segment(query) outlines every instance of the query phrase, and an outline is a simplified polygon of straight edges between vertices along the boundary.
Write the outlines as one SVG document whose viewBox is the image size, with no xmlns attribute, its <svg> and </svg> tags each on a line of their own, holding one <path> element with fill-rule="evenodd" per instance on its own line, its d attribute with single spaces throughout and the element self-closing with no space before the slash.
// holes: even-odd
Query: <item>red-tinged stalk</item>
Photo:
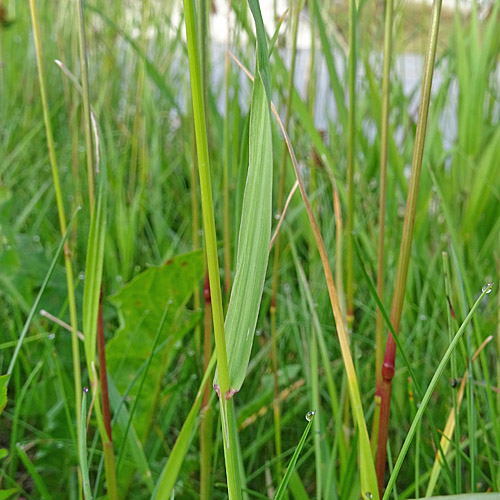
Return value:
<svg viewBox="0 0 500 500">
<path fill-rule="evenodd" d="M 102 307 L 102 288 L 99 303 L 99 308 L 97 330 L 97 341 L 99 364 L 99 377 L 102 408 L 102 416 L 107 439 L 103 438 L 103 449 L 105 464 L 107 487 L 109 498 L 117 498 L 118 493 L 114 449 L 112 438 L 111 421 L 108 387 L 105 351 L 105 344 Z"/>
<path fill-rule="evenodd" d="M 428 114 L 437 41 L 442 0 L 435 0 L 433 5 L 431 25 L 424 69 L 424 73 L 417 126 L 409 187 L 397 272 L 396 282 L 391 311 L 391 323 L 395 332 L 399 333 L 400 324 L 410 257 L 418 194 Z M 376 468 L 379 493 L 383 492 L 385 470 L 392 384 L 395 370 L 396 342 L 389 331 L 382 369 L 382 379 L 381 384 L 377 391 L 381 397 L 380 420 L 377 450 Z"/>
<path fill-rule="evenodd" d="M 377 267 L 377 294 L 383 304 L 384 290 L 384 251 L 385 229 L 386 195 L 387 162 L 388 156 L 388 144 L 390 97 L 390 75 L 392 34 L 393 0 L 386 1 L 385 23 L 382 92 L 381 142 L 379 201 L 379 233 Z M 377 446 L 380 417 L 380 408 L 381 398 L 378 390 L 381 386 L 382 382 L 383 348 L 383 332 L 384 322 L 381 310 L 377 308 L 376 325 L 376 360 L 375 364 L 376 382 L 375 407 L 371 437 L 372 452 L 375 456 Z"/>
<path fill-rule="evenodd" d="M 193 245 L 193 250 L 199 250 L 199 232 L 200 228 L 199 217 L 199 208 L 198 195 L 199 189 L 197 165 L 196 144 L 194 126 L 194 121 L 191 120 L 192 157 L 191 180 L 190 186 L 191 196 L 192 233 Z M 201 359 L 201 326 L 197 324 L 194 332 L 196 358 Z M 193 305 L 195 310 L 199 310 L 201 307 L 199 284 L 197 284 L 193 293 Z M 206 274 L 206 257 L 204 262 Z"/>
<path fill-rule="evenodd" d="M 103 298 L 102 287 L 99 302 L 99 307 L 97 331 L 97 342 L 99 362 L 99 372 L 101 387 L 101 399 L 102 403 L 104 424 L 107 435 L 112 444 L 111 418 L 110 411 L 107 375 L 105 349 L 105 342 L 103 322 L 102 299 Z"/>
<path fill-rule="evenodd" d="M 347 318 L 348 332 L 351 332 L 354 319 L 354 307 L 353 303 L 354 293 L 353 241 L 352 243 L 352 236 L 354 221 L 354 185 L 355 151 L 355 101 L 356 55 L 356 4 L 355 0 L 349 0 L 349 15 L 350 19 L 349 26 L 349 67 L 348 71 L 349 91 L 349 101 L 348 124 L 347 179 L 348 202 L 347 203 L 347 285 Z"/>
<path fill-rule="evenodd" d="M 210 394 L 210 389 L 208 384 L 203 393 L 200 427 L 200 500 L 209 500 L 211 497 L 212 485 L 211 474 L 213 435 L 213 425 L 214 411 L 209 402 Z M 203 290 L 204 302 L 204 372 L 206 372 L 211 356 L 211 327 L 212 323 L 211 304 L 211 294 L 208 273 L 205 274 Z"/>
</svg>

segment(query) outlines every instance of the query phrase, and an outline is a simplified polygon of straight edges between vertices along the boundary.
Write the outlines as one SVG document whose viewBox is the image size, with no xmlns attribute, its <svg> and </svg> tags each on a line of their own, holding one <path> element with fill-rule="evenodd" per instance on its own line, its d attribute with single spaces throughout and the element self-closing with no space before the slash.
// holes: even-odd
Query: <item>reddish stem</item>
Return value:
<svg viewBox="0 0 500 500">
<path fill-rule="evenodd" d="M 395 371 L 395 366 L 396 344 L 391 333 L 389 331 L 386 347 L 384 359 L 382 367 L 382 380 L 376 391 L 377 395 L 381 398 L 380 414 L 376 463 L 376 472 L 379 491 L 381 497 L 383 493 L 387 450 L 388 428 L 390 412 L 390 408 L 392 385 L 392 381 Z"/>
<path fill-rule="evenodd" d="M 211 353 L 211 326 L 212 322 L 211 307 L 211 293 L 208 272 L 205 272 L 203 292 L 204 300 L 205 304 L 204 309 L 205 314 L 204 317 L 204 370 L 205 372 L 210 361 Z M 209 385 L 207 384 L 203 395 L 202 406 L 204 408 L 208 405 L 210 393 Z"/>
</svg>

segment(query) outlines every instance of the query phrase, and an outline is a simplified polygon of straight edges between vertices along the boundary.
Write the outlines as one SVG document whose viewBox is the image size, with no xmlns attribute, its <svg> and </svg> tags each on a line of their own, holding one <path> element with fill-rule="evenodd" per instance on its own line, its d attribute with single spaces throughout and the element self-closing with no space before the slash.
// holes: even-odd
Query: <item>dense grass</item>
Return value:
<svg viewBox="0 0 500 500">
<path fill-rule="evenodd" d="M 303 199 L 294 194 L 269 261 L 249 365 L 242 388 L 231 400 L 234 479 L 228 480 L 218 397 L 210 388 L 215 364 L 208 351 L 214 347 L 209 306 L 215 303 L 226 313 L 237 264 L 240 224 L 250 150 L 259 144 L 249 142 L 251 83 L 231 58 L 223 80 L 209 79 L 210 70 L 223 74 L 224 45 L 209 45 L 210 2 L 195 2 L 201 83 L 204 100 L 216 239 L 212 239 L 212 279 L 221 279 L 221 302 L 210 293 L 203 249 L 204 237 L 183 2 L 84 3 L 89 103 L 98 119 L 99 157 L 86 154 L 96 144 L 81 91 L 53 61 L 58 58 L 81 81 L 78 3 L 37 2 L 50 124 L 64 208 L 69 225 L 67 258 L 73 273 L 77 327 L 89 339 L 96 338 L 100 276 L 98 240 L 103 242 L 102 302 L 114 450 L 106 442 L 104 404 L 92 402 L 103 360 L 89 340 L 75 361 L 70 332 L 40 311 L 46 311 L 70 325 L 71 289 L 61 250 L 62 228 L 53 181 L 54 159 L 49 157 L 29 3 L 5 2 L 8 25 L 0 20 L 0 363 L 1 384 L 8 382 L 7 402 L 0 417 L 0 491 L 0 498 L 78 498 L 84 483 L 87 497 L 105 498 L 115 469 L 120 498 L 169 498 L 173 486 L 176 498 L 227 498 L 226 481 L 237 481 L 243 498 L 360 498 L 366 455 L 358 452 L 360 426 L 350 401 L 345 360 L 337 335 L 345 326 L 335 323 L 324 271 Z M 432 483 L 434 494 L 500 491 L 500 350 L 498 285 L 484 295 L 430 395 L 423 397 L 450 343 L 487 283 L 499 282 L 500 179 L 497 166 L 500 155 L 499 0 L 479 15 L 474 6 L 468 15 L 446 11 L 439 38 L 396 359 L 389 424 L 387 482 L 411 426 L 413 437 L 391 494 L 399 499 L 420 497 L 427 492 L 438 447 L 448 452 Z M 348 338 L 367 429 L 371 432 L 375 410 L 376 320 L 379 304 L 387 321 L 394 292 L 417 125 L 417 109 L 431 10 L 420 11 L 424 34 L 411 47 L 422 48 L 419 83 L 408 91 L 399 71 L 408 41 L 409 10 L 395 3 L 387 135 L 382 133 L 382 53 L 385 15 L 381 4 L 353 3 L 338 13 L 338 6 L 313 0 L 291 4 L 277 35 L 269 28 L 270 95 L 285 123 L 333 272 L 340 316 L 350 328 L 345 290 L 352 272 L 353 316 Z M 279 127 L 271 116 L 274 176 L 272 233 L 296 177 Z M 253 17 L 242 2 L 232 2 L 229 50 L 254 72 L 257 52 Z M 376 298 L 379 233 L 379 174 L 382 150 L 387 151 L 387 171 L 382 298 Z M 294 54 L 296 9 L 301 9 L 298 27 L 310 26 L 315 54 L 301 52 L 298 60 L 315 61 L 289 70 Z M 319 108 L 328 109 L 333 101 L 336 111 L 325 130 L 317 130 Z M 81 413 L 74 377 L 77 367 L 88 391 Z M 454 416 L 454 434 L 442 442 L 442 433 L 451 411 Z M 318 92 L 326 72 L 329 89 L 326 99 Z M 94 409 L 87 428 L 80 419 L 91 405 Z M 353 199 L 348 200 L 348 170 L 353 173 Z M 100 172 L 88 177 L 88 166 L 100 160 Z M 348 203 L 353 207 L 348 235 Z M 356 62 L 356 79 L 347 69 Z M 304 417 L 315 409 L 311 425 Z"/>
</svg>

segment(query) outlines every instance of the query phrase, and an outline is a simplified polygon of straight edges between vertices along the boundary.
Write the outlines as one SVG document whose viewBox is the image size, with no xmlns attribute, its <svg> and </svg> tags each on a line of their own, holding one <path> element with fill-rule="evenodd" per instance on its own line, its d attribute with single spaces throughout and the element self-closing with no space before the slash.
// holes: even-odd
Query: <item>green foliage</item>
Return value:
<svg viewBox="0 0 500 500">
<path fill-rule="evenodd" d="M 168 308 L 164 327 L 159 338 L 160 351 L 155 354 L 152 360 L 145 386 L 139 395 L 137 384 L 129 391 L 130 397 L 139 398 L 136 414 L 133 418 L 135 428 L 140 439 L 145 439 L 151 426 L 154 411 L 157 404 L 162 380 L 173 360 L 176 345 L 200 318 L 198 313 L 186 310 L 186 304 L 192 294 L 194 288 L 203 276 L 203 266 L 202 253 L 198 251 L 178 256 L 169 260 L 162 267 L 152 267 L 137 276 L 117 293 L 109 299 L 118 310 L 121 326 L 107 346 L 106 352 L 108 369 L 120 393 L 124 392 L 142 365 L 152 354 L 152 343 L 164 310 Z"/>
<path fill-rule="evenodd" d="M 90 388 L 86 357 L 97 363 L 94 333 L 102 266 L 103 309 L 113 438 L 120 499 L 193 498 L 201 497 L 199 425 L 207 407 L 218 417 L 222 406 L 209 387 L 214 369 L 204 372 L 201 343 L 195 344 L 195 326 L 202 331 L 203 313 L 192 299 L 193 291 L 203 300 L 204 252 L 210 250 L 213 312 L 219 311 L 219 334 L 225 317 L 230 386 L 240 392 L 225 405 L 233 463 L 225 462 L 225 427 L 213 428 L 206 454 L 211 482 L 208 500 L 226 499 L 229 467 L 243 498 L 360 499 L 359 425 L 352 420 L 347 377 L 326 287 L 301 198 L 294 194 L 283 222 L 275 301 L 271 301 L 274 270 L 267 269 L 269 233 L 275 229 L 283 136 L 269 115 L 268 99 L 284 117 L 288 81 L 292 79 L 289 133 L 336 280 L 344 279 L 340 250 L 346 249 L 348 76 L 348 5 L 318 0 L 306 2 L 300 15 L 299 43 L 311 26 L 315 64 L 308 49 L 298 49 L 296 76 L 290 79 L 290 43 L 295 12 L 276 12 L 275 24 L 261 23 L 258 2 L 231 2 L 230 51 L 257 76 L 253 90 L 232 60 L 227 93 L 217 78 L 225 52 L 213 38 L 204 48 L 204 64 L 212 76 L 196 109 L 205 113 L 206 145 L 195 145 L 187 49 L 181 0 L 137 6 L 134 2 L 83 2 L 88 64 L 89 99 L 99 119 L 103 160 L 107 165 L 107 196 L 92 220 L 85 160 L 84 114 L 80 93 L 52 62 L 58 58 L 80 78 L 77 11 L 52 2 L 37 2 L 47 103 L 42 107 L 29 8 L 21 2 L 4 2 L 11 25 L 0 33 L 0 406 L 5 405 L 0 417 L 0 498 L 79 498 L 78 455 L 84 449 L 87 466 L 86 497 L 100 499 L 108 495 L 101 441 L 97 427 L 96 401 L 86 428 L 86 412 L 78 412 L 73 368 L 81 366 L 83 383 Z M 441 22 L 412 244 L 397 349 L 388 445 L 395 461 L 405 445 L 394 472 L 392 496 L 401 500 L 422 497 L 429 483 L 441 432 L 456 397 L 455 379 L 465 372 L 471 354 L 492 334 L 466 379 L 466 394 L 433 492 L 451 500 L 496 500 L 500 488 L 500 426 L 497 388 L 500 384 L 497 287 L 483 298 L 451 357 L 453 369 L 440 363 L 450 344 L 448 325 L 455 334 L 487 283 L 498 281 L 500 216 L 498 162 L 500 154 L 498 61 L 500 53 L 499 0 L 488 11 L 473 3 L 469 14 L 447 12 Z M 348 338 L 360 395 L 359 422 L 371 428 L 375 379 L 375 319 L 377 308 L 383 310 L 385 337 L 395 279 L 415 136 L 422 54 L 430 15 L 429 7 L 395 3 L 388 140 L 383 297 L 375 292 L 381 157 L 383 3 L 357 2 L 356 107 L 353 119 L 354 150 L 354 323 Z M 43 309 L 87 335 L 87 356 L 75 356 L 66 328 L 38 314 Z M 209 184 L 214 227 L 193 227 L 193 205 L 205 199 Z M 67 233 L 69 267 L 63 265 L 58 203 L 70 215 L 83 206 Z M 72 275 L 76 309 L 81 312 L 85 274 L 85 320 L 71 316 L 67 277 Z M 208 165 L 209 181 L 192 184 L 192 169 L 199 158 Z M 269 367 L 272 348 L 270 309 L 275 309 L 276 372 Z M 450 254 L 449 289 L 445 291 L 441 251 Z M 61 190 L 56 200 L 50 165 L 56 157 Z M 340 229 L 332 205 L 332 180 L 340 196 Z M 275 403 L 279 402 L 281 455 L 276 452 Z M 283 181 L 285 199 L 295 180 L 288 161 Z M 213 292 L 229 273 L 233 296 Z M 232 268 L 221 277 L 218 264 L 230 252 Z M 53 143 L 49 158 L 43 112 L 52 129 Z M 313 426 L 303 420 L 315 401 L 317 412 Z M 319 129 L 318 110 L 335 108 Z M 217 1 L 217 16 L 207 13 L 207 23 L 225 16 Z M 225 216 L 229 220 L 230 238 L 223 240 Z M 202 250 L 192 252 L 194 230 Z M 418 72 L 411 89 L 406 76 Z M 208 33 L 220 35 L 212 24 Z"/>
<path fill-rule="evenodd" d="M 7 403 L 7 384 L 9 379 L 9 375 L 4 375 L 0 376 L 0 416 Z"/>
<path fill-rule="evenodd" d="M 249 166 L 242 211 L 242 216 L 238 241 L 238 253 L 233 287 L 225 324 L 231 393 L 239 391 L 245 377 L 257 321 L 268 262 L 272 212 L 272 155 L 271 132 L 269 103 L 266 97 L 264 84 L 261 78 L 257 76 L 254 86 L 250 116 L 250 144 Z M 218 386 L 218 379 L 214 383 Z"/>
</svg>

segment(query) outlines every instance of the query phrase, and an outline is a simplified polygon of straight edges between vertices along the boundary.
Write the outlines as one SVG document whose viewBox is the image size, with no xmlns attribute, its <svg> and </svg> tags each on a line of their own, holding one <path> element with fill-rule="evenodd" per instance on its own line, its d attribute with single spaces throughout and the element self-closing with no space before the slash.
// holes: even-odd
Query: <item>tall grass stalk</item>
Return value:
<svg viewBox="0 0 500 500">
<path fill-rule="evenodd" d="M 228 303 L 231 286 L 231 249 L 230 226 L 230 208 L 229 185 L 230 144 L 229 123 L 230 99 L 230 62 L 229 58 L 230 38 L 231 33 L 230 28 L 230 22 L 231 0 L 227 1 L 227 16 L 226 20 L 227 24 L 226 45 L 225 61 L 224 65 L 225 113 L 224 119 L 223 138 L 224 157 L 223 164 L 223 227 L 224 253 L 224 286 L 226 297 L 226 303 Z"/>
<path fill-rule="evenodd" d="M 211 297 L 216 352 L 220 387 L 220 405 L 224 442 L 224 451 L 226 462 L 227 485 L 230 499 L 235 500 L 241 498 L 236 456 L 236 444 L 229 442 L 234 430 L 228 428 L 233 425 L 233 420 L 228 417 L 228 407 L 232 405 L 232 400 L 227 400 L 226 395 L 230 389 L 229 373 L 224 332 L 224 323 L 221 291 L 219 277 L 219 268 L 217 256 L 217 245 L 210 175 L 210 171 L 203 91 L 201 76 L 193 0 L 184 0 L 185 19 L 194 119 L 196 138 L 198 165 L 200 181 L 205 242 Z"/>
<path fill-rule="evenodd" d="M 278 357 L 276 325 L 277 301 L 277 294 L 279 282 L 279 268 L 281 252 L 281 246 L 279 232 L 276 237 L 274 247 L 273 268 L 272 291 L 270 310 L 271 326 L 271 336 L 272 348 L 271 352 L 272 370 L 274 378 L 274 401 L 273 406 L 275 433 L 275 448 L 276 456 L 280 457 L 282 453 L 281 440 L 280 407 L 278 397 L 279 392 L 278 375 Z M 292 95 L 297 54 L 297 41 L 299 18 L 301 8 L 301 4 L 300 0 L 296 0 L 293 5 L 292 28 L 292 44 L 290 70 L 288 74 L 287 97 L 285 107 L 285 129 L 289 130 L 292 113 Z M 286 165 L 288 157 L 286 149 L 286 143 L 284 143 L 282 152 L 281 165 L 279 172 L 279 178 L 277 202 L 277 210 L 280 217 L 283 211 L 286 173 Z M 282 475 L 282 466 L 281 459 L 278 459 L 276 466 L 278 473 L 279 480 Z"/>
<path fill-rule="evenodd" d="M 452 303 L 452 291 L 449 258 L 447 252 L 442 251 L 442 255 L 447 303 L 447 312 L 448 334 L 451 343 L 453 333 L 453 329 L 455 321 Z M 453 396 L 453 414 L 455 430 L 454 435 L 454 443 L 457 450 L 460 446 L 460 422 L 458 409 L 460 405 L 458 394 L 456 399 Z M 460 473 L 462 464 L 460 455 L 457 455 L 455 462 L 455 493 L 461 493 L 461 473 Z M 456 381 L 457 376 L 457 357 L 455 351 L 451 358 L 451 376 L 453 381 Z M 427 492 L 430 496 L 432 493 L 429 486 Z M 442 448 L 444 448 L 444 444 L 442 444 Z"/>
<path fill-rule="evenodd" d="M 84 125 L 86 149 L 87 170 L 89 199 L 90 213 L 92 213 L 94 206 L 94 167 L 92 143 L 92 133 L 90 109 L 89 89 L 88 78 L 88 67 L 86 46 L 84 17 L 82 0 L 78 0 L 77 8 L 78 16 L 78 35 L 79 43 L 80 65 L 83 102 Z"/>
<path fill-rule="evenodd" d="M 384 302 L 384 254 L 385 232 L 386 193 L 388 149 L 389 121 L 390 99 L 390 78 L 393 13 L 393 0 L 386 0 L 385 9 L 384 47 L 383 60 L 382 95 L 381 138 L 379 194 L 379 215 L 378 220 L 379 226 L 377 268 L 377 293 L 381 301 Z M 381 310 L 377 308 L 376 323 L 376 355 L 375 368 L 377 389 L 381 387 L 382 379 L 383 349 L 384 341 L 383 331 L 384 323 Z M 380 395 L 377 390 L 375 397 L 375 407 L 371 438 L 372 450 L 375 455 L 377 445 L 380 414 Z"/>
<path fill-rule="evenodd" d="M 356 67 L 357 63 L 356 50 L 356 0 L 349 0 L 349 63 L 348 70 L 349 104 L 347 130 L 348 141 L 347 148 L 347 189 L 348 193 L 347 206 L 347 252 L 346 256 L 347 260 L 347 320 L 348 332 L 351 331 L 354 319 L 354 308 L 353 304 L 354 296 L 354 281 L 353 248 L 352 236 L 354 221 L 354 180 L 355 158 L 355 130 L 356 126 L 355 117 L 356 89 Z"/>
<path fill-rule="evenodd" d="M 29 4 L 31 16 L 34 39 L 40 89 L 46 136 L 57 206 L 61 234 L 63 239 L 67 231 L 67 227 L 63 200 L 58 171 L 55 148 L 50 118 L 50 113 L 46 90 L 42 46 L 36 3 L 36 0 L 30 0 Z M 77 428 L 77 437 L 80 441 L 80 432 L 81 400 L 82 394 L 79 352 L 78 328 L 73 273 L 69 244 L 65 240 L 64 247 L 64 256 L 71 329 L 73 371 L 75 394 L 75 405 Z"/>
<path fill-rule="evenodd" d="M 413 234 L 424 147 L 435 58 L 442 0 L 434 0 L 429 38 L 426 55 L 419 111 L 407 202 L 397 271 L 396 282 L 391 311 L 391 323 L 397 335 L 399 330 L 406 286 Z M 376 466 L 379 491 L 382 495 L 386 462 L 386 454 L 389 422 L 391 390 L 395 369 L 396 343 L 391 333 L 389 331 L 382 370 L 382 382 L 378 391 L 381 397 L 380 420 Z"/>
</svg>

